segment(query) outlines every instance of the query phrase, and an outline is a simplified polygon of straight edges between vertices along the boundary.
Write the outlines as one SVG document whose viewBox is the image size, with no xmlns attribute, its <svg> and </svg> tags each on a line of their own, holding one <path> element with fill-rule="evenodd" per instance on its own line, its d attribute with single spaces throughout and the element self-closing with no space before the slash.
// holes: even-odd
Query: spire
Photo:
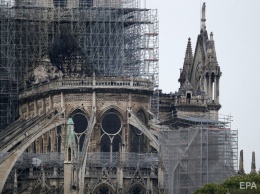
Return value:
<svg viewBox="0 0 260 194">
<path fill-rule="evenodd" d="M 244 169 L 243 156 L 243 150 L 241 150 L 240 153 L 240 158 L 239 165 L 239 169 L 238 174 L 242 174 L 241 175 L 245 174 Z"/>
<path fill-rule="evenodd" d="M 201 19 L 201 31 L 205 31 L 206 29 L 206 24 L 205 26 L 206 22 L 206 5 L 204 1 L 202 8 Z"/>
<path fill-rule="evenodd" d="M 181 86 L 182 86 L 186 79 L 187 80 L 188 80 L 190 73 L 191 68 L 193 60 L 193 55 L 191 43 L 191 39 L 189 38 L 188 37 L 188 42 L 187 44 L 185 56 L 184 61 L 183 68 L 180 73 L 180 77 L 178 81 L 180 82 Z"/>
<path fill-rule="evenodd" d="M 214 41 L 213 38 L 213 33 L 211 31 L 210 36 L 210 41 Z"/>
<path fill-rule="evenodd" d="M 252 152 L 252 156 L 251 169 L 251 173 L 256 173 L 256 169 L 255 160 L 255 152 Z"/>
<path fill-rule="evenodd" d="M 74 123 L 72 119 L 73 118 L 69 118 L 67 122 L 66 128 L 67 127 L 66 139 L 66 143 L 65 148 L 66 148 L 67 156 L 65 160 L 71 162 L 76 157 L 76 153 L 77 149 L 74 131 Z"/>
<path fill-rule="evenodd" d="M 210 38 L 207 43 L 207 48 L 206 52 L 207 52 L 208 61 L 211 62 L 211 65 L 218 66 L 217 56 L 216 55 L 215 44 L 213 36 L 213 35 L 212 31 L 210 34 Z"/>
<path fill-rule="evenodd" d="M 191 44 L 191 40 L 189 37 L 188 40 L 185 56 L 185 62 L 188 63 L 192 63 L 193 57 L 192 49 Z"/>
</svg>

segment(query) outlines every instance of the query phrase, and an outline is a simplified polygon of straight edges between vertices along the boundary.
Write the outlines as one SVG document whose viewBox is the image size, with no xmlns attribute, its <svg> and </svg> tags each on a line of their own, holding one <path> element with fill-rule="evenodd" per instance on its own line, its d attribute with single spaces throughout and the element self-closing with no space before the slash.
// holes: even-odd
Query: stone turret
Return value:
<svg viewBox="0 0 260 194">
<path fill-rule="evenodd" d="M 256 169 L 255 158 L 255 152 L 252 152 L 252 156 L 251 169 L 251 173 L 256 173 Z"/>
<path fill-rule="evenodd" d="M 70 194 L 76 193 L 77 183 L 77 170 L 75 166 L 76 157 L 77 153 L 77 145 L 75 140 L 74 125 L 72 118 L 69 118 L 67 123 L 66 142 L 65 147 L 64 166 L 64 193 L 72 193 Z"/>
<path fill-rule="evenodd" d="M 242 174 L 241 175 L 245 174 L 244 167 L 243 154 L 243 150 L 241 150 L 240 153 L 239 169 L 238 174 Z"/>
<path fill-rule="evenodd" d="M 205 31 L 206 29 L 206 24 L 205 26 L 206 20 L 206 5 L 204 1 L 202 8 L 201 23 L 201 31 Z"/>
<path fill-rule="evenodd" d="M 191 43 L 191 39 L 189 37 L 188 40 L 185 56 L 184 61 L 183 68 L 180 73 L 180 78 L 178 80 L 180 83 L 181 88 L 184 85 L 185 81 L 189 79 L 190 77 L 191 69 L 193 61 L 193 55 Z"/>
</svg>

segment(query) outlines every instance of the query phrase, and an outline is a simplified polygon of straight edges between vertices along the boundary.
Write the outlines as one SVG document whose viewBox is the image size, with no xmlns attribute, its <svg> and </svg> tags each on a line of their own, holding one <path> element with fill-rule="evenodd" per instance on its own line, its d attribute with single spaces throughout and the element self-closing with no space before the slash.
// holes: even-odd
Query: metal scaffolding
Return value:
<svg viewBox="0 0 260 194">
<path fill-rule="evenodd" d="M 181 128 L 173 130 L 167 129 L 161 132 L 159 138 L 162 144 L 166 176 L 168 192 L 170 194 L 174 193 L 179 194 L 189 194 L 205 184 L 210 182 L 219 183 L 230 176 L 236 174 L 237 170 L 237 165 L 238 157 L 237 159 L 238 147 L 238 135 L 236 130 L 231 130 L 229 127 L 230 120 L 225 122 L 217 122 L 212 123 L 209 119 L 207 123 L 199 122 L 195 125 L 185 128 Z M 198 117 L 196 121 L 199 121 Z"/>
<path fill-rule="evenodd" d="M 15 25 L 12 21 L 12 13 L 10 10 L 11 6 L 7 3 L 1 3 L 0 8 L 0 131 L 9 123 L 15 120 L 15 116 L 17 115 L 17 83 L 15 67 L 15 45 L 14 41 L 15 33 Z"/>
<path fill-rule="evenodd" d="M 5 184 L 5 190 L 1 193 L 13 193 L 13 191 L 17 191 L 17 193 L 21 193 L 31 187 L 31 190 L 37 183 L 37 182 L 41 177 L 43 173 L 50 179 L 55 178 L 59 182 L 63 183 L 64 171 L 64 153 L 42 153 L 38 154 L 34 153 L 23 153 L 16 162 L 14 167 L 9 175 L 7 180 Z M 147 174 L 154 173 L 158 167 L 159 159 L 159 153 L 123 153 L 119 154 L 118 152 L 108 153 L 96 152 L 94 153 L 87 153 L 87 160 L 86 169 L 95 177 L 102 174 L 101 169 L 105 167 L 111 169 L 116 174 L 118 165 L 126 169 L 124 170 L 129 173 L 129 177 L 139 168 L 145 169 L 147 172 Z M 53 190 L 48 192 L 60 191 L 63 190 L 61 186 L 56 187 L 58 188 L 52 188 Z M 0 153 L 0 160 L 5 154 L 0 152 Z M 82 152 L 79 156 L 82 157 Z"/>
<path fill-rule="evenodd" d="M 34 79 L 30 73 L 37 67 L 43 64 L 48 63 L 53 65 L 65 75 L 70 74 L 81 76 L 91 76 L 95 73 L 96 76 L 104 76 L 115 77 L 119 76 L 145 78 L 150 80 L 154 83 L 155 92 L 158 86 L 158 30 L 157 11 L 140 7 L 140 0 L 78 0 L 74 1 L 50 0 L 0 0 L 0 71 L 0 129 L 2 129 L 9 123 L 15 120 L 17 114 L 17 102 L 18 82 L 21 89 L 31 84 Z M 152 100 L 151 110 L 158 115 L 158 95 L 156 91 L 155 96 Z"/>
</svg>

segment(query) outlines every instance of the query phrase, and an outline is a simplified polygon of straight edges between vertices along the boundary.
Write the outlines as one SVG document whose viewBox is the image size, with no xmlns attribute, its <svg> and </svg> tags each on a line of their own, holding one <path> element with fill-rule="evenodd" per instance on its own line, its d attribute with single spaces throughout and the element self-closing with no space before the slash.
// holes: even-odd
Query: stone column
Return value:
<svg viewBox="0 0 260 194">
<path fill-rule="evenodd" d="M 56 152 L 55 139 L 56 141 L 56 135 L 55 130 L 57 129 L 52 129 L 51 132 L 51 150 L 52 154 L 54 152 Z"/>
<path fill-rule="evenodd" d="M 217 99 L 217 78 L 218 77 L 214 76 L 214 102 L 215 102 L 219 101 Z"/>
<path fill-rule="evenodd" d="M 150 194 L 152 191 L 152 183 L 149 176 L 147 178 L 147 184 L 146 185 L 147 189 L 146 194 Z"/>
<path fill-rule="evenodd" d="M 44 153 L 44 144 L 45 140 L 44 142 L 44 136 L 42 134 L 40 141 L 41 149 L 41 153 Z"/>
<path fill-rule="evenodd" d="M 23 106 L 19 106 L 19 116 L 22 116 L 23 118 L 22 111 Z"/>
<path fill-rule="evenodd" d="M 123 187 L 123 174 L 122 159 L 122 154 L 121 143 L 119 146 L 118 164 L 117 167 L 117 182 L 118 190 L 121 191 L 122 191 Z M 119 193 L 121 193 L 120 191 Z"/>
<path fill-rule="evenodd" d="M 211 76 L 209 76 L 208 79 L 208 95 L 210 102 L 211 100 L 212 93 L 211 86 Z"/>
<path fill-rule="evenodd" d="M 38 114 L 37 100 L 34 100 L 34 116 L 37 116 Z"/>
<path fill-rule="evenodd" d="M 28 118 L 30 113 L 29 106 L 29 102 L 27 102 L 26 105 L 26 109 L 27 109 L 25 118 Z"/>
<path fill-rule="evenodd" d="M 49 110 L 51 111 L 53 108 L 53 103 L 51 95 L 49 95 Z"/>
<path fill-rule="evenodd" d="M 61 109 L 64 110 L 65 109 L 65 105 L 64 96 L 63 92 L 61 92 Z"/>
<path fill-rule="evenodd" d="M 61 153 L 64 152 L 65 148 L 65 142 L 66 144 L 65 140 L 66 136 L 65 127 L 64 125 L 61 125 Z"/>
<path fill-rule="evenodd" d="M 208 81 L 208 77 L 205 76 L 205 88 L 206 96 L 208 94 L 209 90 Z"/>
<path fill-rule="evenodd" d="M 35 140 L 36 152 L 36 153 L 40 153 L 40 142 L 39 144 L 40 138 L 38 138 Z"/>
<path fill-rule="evenodd" d="M 216 102 L 220 103 L 219 102 L 219 81 L 220 77 L 216 77 Z"/>
<path fill-rule="evenodd" d="M 46 107 L 45 100 L 46 99 L 42 98 L 42 110 L 43 114 L 46 114 Z"/>
<path fill-rule="evenodd" d="M 18 188 L 18 184 L 17 180 L 18 174 L 17 176 L 17 171 L 15 168 L 14 172 L 15 170 L 14 177 L 14 183 L 13 194 L 17 194 Z"/>
<path fill-rule="evenodd" d="M 132 95 L 131 90 L 128 95 L 128 108 L 131 108 L 132 106 Z"/>
<path fill-rule="evenodd" d="M 92 95 L 92 107 L 96 107 L 96 92 L 94 88 Z M 93 81 L 93 87 L 97 86 L 96 85 L 95 73 L 93 73 L 93 78 L 92 83 Z"/>
<path fill-rule="evenodd" d="M 44 153 L 48 153 L 48 148 L 49 136 L 49 132 L 45 134 L 44 135 Z"/>
</svg>

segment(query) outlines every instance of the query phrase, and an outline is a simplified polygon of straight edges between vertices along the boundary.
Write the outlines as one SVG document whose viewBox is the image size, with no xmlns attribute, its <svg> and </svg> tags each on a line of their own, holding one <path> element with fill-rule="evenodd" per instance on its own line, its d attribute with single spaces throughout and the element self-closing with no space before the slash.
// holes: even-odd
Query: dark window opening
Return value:
<svg viewBox="0 0 260 194">
<path fill-rule="evenodd" d="M 143 153 L 144 151 L 145 144 L 144 143 L 144 136 L 139 129 L 138 129 L 134 127 L 132 127 L 131 136 L 132 134 L 132 143 L 131 141 L 132 147 L 132 152 L 139 153 Z"/>
<path fill-rule="evenodd" d="M 33 147 L 33 153 L 36 153 L 36 142 L 34 140 Z"/>
<path fill-rule="evenodd" d="M 102 121 L 102 128 L 104 131 L 105 132 L 112 135 L 113 134 L 115 134 L 119 132 L 121 128 L 121 121 L 118 115 L 112 112 L 111 112 L 107 114 L 106 114 Z"/>
<path fill-rule="evenodd" d="M 57 139 L 57 145 L 58 143 L 57 147 L 57 151 L 60 152 L 61 152 L 61 136 L 59 135 Z"/>
<path fill-rule="evenodd" d="M 110 194 L 109 189 L 107 187 L 104 187 L 100 188 L 97 194 Z"/>
<path fill-rule="evenodd" d="M 71 161 L 71 148 L 69 146 L 68 151 L 68 161 Z"/>
<path fill-rule="evenodd" d="M 187 104 L 190 104 L 191 98 L 191 94 L 189 93 L 187 93 L 187 97 L 186 100 Z"/>
<path fill-rule="evenodd" d="M 86 117 L 82 114 L 81 113 L 77 113 L 72 117 L 74 124 L 74 131 L 77 133 L 82 133 L 86 130 L 88 125 L 88 121 Z"/>
<path fill-rule="evenodd" d="M 137 135 L 142 135 L 142 130 L 141 132 L 138 128 L 134 127 L 132 128 L 134 133 Z"/>
<path fill-rule="evenodd" d="M 48 142 L 47 152 L 51 152 L 51 137 L 49 137 Z"/>
<path fill-rule="evenodd" d="M 110 152 L 110 149 L 111 141 L 109 137 L 110 136 L 104 135 L 101 140 L 101 150 L 99 151 L 104 152 Z"/>
<path fill-rule="evenodd" d="M 79 151 L 81 152 L 84 144 L 85 138 L 86 135 L 84 134 L 82 134 L 79 140 Z"/>
<path fill-rule="evenodd" d="M 44 141 L 45 140 L 41 139 L 41 153 L 44 153 Z"/>
<path fill-rule="evenodd" d="M 144 194 L 145 193 L 140 187 L 136 187 L 132 189 L 130 193 L 131 194 Z"/>
<path fill-rule="evenodd" d="M 119 150 L 121 142 L 121 137 L 118 135 L 116 135 L 113 139 L 112 147 L 112 151 L 115 152 L 119 152 Z"/>
<path fill-rule="evenodd" d="M 145 125 L 146 124 L 146 120 L 145 113 L 141 110 L 140 109 L 137 113 L 137 116 L 141 122 L 142 121 Z"/>
<path fill-rule="evenodd" d="M 61 125 L 59 125 L 56 129 L 57 134 L 61 134 Z"/>
</svg>

